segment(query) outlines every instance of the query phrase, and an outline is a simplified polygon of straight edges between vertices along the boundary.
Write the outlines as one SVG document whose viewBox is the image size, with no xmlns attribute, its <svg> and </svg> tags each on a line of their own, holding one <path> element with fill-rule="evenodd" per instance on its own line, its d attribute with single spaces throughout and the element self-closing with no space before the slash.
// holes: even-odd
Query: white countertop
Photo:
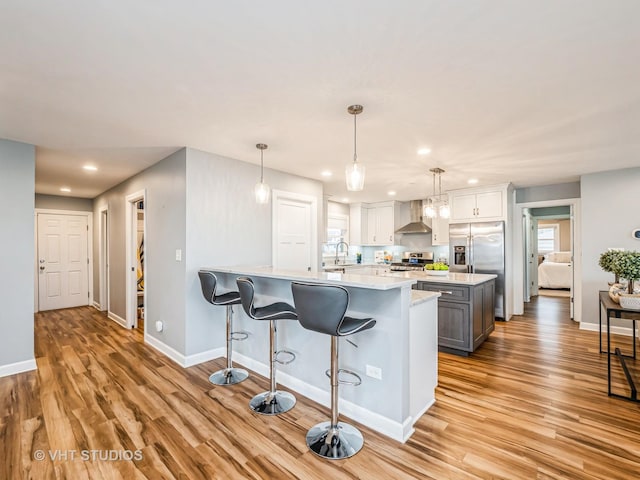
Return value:
<svg viewBox="0 0 640 480">
<path fill-rule="evenodd" d="M 442 295 L 438 292 L 434 292 L 421 290 L 411 290 L 411 307 L 428 301 L 437 299 L 437 298 Z"/>
<path fill-rule="evenodd" d="M 361 275 L 357 274 L 324 272 L 310 272 L 295 270 L 289 270 L 275 269 L 269 266 L 258 267 L 252 266 L 226 266 L 222 267 L 204 267 L 201 269 L 217 272 L 295 281 L 312 282 L 378 290 L 386 290 L 414 285 L 417 282 L 418 278 L 383 275 Z"/>
<path fill-rule="evenodd" d="M 492 279 L 498 278 L 496 274 L 478 274 L 458 273 L 450 272 L 443 276 L 429 275 L 425 272 L 415 271 L 406 271 L 404 272 L 393 272 L 385 273 L 384 276 L 397 278 L 414 279 L 417 281 L 423 281 L 435 283 L 460 284 L 465 285 L 476 285 L 484 283 Z"/>
</svg>

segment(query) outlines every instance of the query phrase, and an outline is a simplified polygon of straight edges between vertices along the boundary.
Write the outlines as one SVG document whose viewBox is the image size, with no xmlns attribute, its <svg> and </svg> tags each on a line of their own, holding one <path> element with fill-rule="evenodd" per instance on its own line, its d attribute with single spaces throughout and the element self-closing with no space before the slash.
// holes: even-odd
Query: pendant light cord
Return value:
<svg viewBox="0 0 640 480">
<path fill-rule="evenodd" d="M 357 118 L 357 114 L 354 114 L 354 163 L 358 162 L 357 161 L 357 127 L 356 122 Z"/>
<path fill-rule="evenodd" d="M 433 196 L 437 195 L 436 194 L 436 176 L 434 172 L 433 174 Z M 430 204 L 431 203 L 433 203 L 433 198 L 432 196 Z"/>
<path fill-rule="evenodd" d="M 260 183 L 264 183 L 263 180 L 263 154 L 264 150 L 262 148 L 261 150 L 261 178 Z"/>
</svg>

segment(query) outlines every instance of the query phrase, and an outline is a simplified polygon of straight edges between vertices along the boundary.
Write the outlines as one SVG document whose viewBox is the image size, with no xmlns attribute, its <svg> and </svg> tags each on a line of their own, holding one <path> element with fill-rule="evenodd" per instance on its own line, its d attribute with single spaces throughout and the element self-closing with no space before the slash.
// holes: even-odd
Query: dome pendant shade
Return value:
<svg viewBox="0 0 640 480">
<path fill-rule="evenodd" d="M 424 206 L 423 212 L 423 216 L 427 217 L 428 218 L 433 218 L 436 216 L 436 212 L 434 207 L 432 203 L 430 202 Z"/>
<path fill-rule="evenodd" d="M 254 188 L 255 199 L 258 204 L 265 204 L 269 203 L 270 197 L 270 186 L 263 182 L 257 182 Z"/>
<path fill-rule="evenodd" d="M 346 176 L 346 180 L 347 190 L 352 191 L 362 191 L 364 187 L 365 173 L 365 166 L 361 164 L 354 162 L 354 163 L 347 165 L 345 170 Z"/>
<path fill-rule="evenodd" d="M 448 204 L 446 203 L 439 207 L 439 215 L 441 218 L 445 218 L 445 219 L 450 217 L 450 208 Z"/>
</svg>

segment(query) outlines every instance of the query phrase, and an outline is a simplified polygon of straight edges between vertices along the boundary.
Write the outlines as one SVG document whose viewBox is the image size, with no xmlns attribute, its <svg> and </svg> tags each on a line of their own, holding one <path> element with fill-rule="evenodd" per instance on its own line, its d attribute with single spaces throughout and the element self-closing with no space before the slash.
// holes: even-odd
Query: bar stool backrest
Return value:
<svg viewBox="0 0 640 480">
<path fill-rule="evenodd" d="M 215 294 L 217 282 L 217 278 L 213 272 L 207 271 L 199 271 L 198 275 L 200 279 L 201 287 L 204 298 L 211 304 L 215 304 Z"/>
<path fill-rule="evenodd" d="M 342 323 L 349 304 L 349 292 L 341 286 L 292 282 L 292 292 L 299 323 L 306 329 L 333 336 L 340 336 L 339 330 Z"/>
<path fill-rule="evenodd" d="M 251 318 L 255 318 L 255 312 L 254 301 L 255 291 L 253 281 L 248 277 L 238 277 L 237 280 L 238 290 L 240 295 L 241 303 L 246 314 Z"/>
</svg>

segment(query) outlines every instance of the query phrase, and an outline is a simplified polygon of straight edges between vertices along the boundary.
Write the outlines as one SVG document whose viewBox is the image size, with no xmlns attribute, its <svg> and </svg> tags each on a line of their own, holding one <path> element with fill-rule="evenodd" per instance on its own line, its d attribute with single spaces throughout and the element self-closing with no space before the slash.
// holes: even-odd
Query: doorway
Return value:
<svg viewBox="0 0 640 480">
<path fill-rule="evenodd" d="M 274 191 L 273 198 L 272 261 L 274 268 L 294 270 L 316 271 L 318 266 L 317 239 L 318 235 L 317 222 L 317 199 L 314 197 L 290 192 Z"/>
<path fill-rule="evenodd" d="M 36 211 L 36 246 L 37 256 L 36 260 L 37 276 L 36 284 L 37 298 L 37 311 L 41 311 L 89 305 L 91 298 L 91 283 L 89 273 L 91 269 L 91 252 L 90 245 L 91 237 L 89 227 L 93 215 L 89 212 L 42 211 Z"/>
<path fill-rule="evenodd" d="M 126 196 L 126 269 L 127 273 L 126 290 L 126 328 L 140 328 L 145 333 L 144 310 L 146 299 L 147 284 L 146 279 L 145 245 L 147 241 L 146 234 L 146 217 L 145 213 L 146 201 L 146 193 L 144 190 Z"/>
<path fill-rule="evenodd" d="M 566 296 L 571 319 L 579 322 L 581 318 L 581 274 L 580 199 L 557 200 L 516 204 L 516 218 L 522 219 L 521 227 L 514 229 L 514 314 L 523 314 L 524 304 L 542 292 L 555 297 Z"/>
</svg>

